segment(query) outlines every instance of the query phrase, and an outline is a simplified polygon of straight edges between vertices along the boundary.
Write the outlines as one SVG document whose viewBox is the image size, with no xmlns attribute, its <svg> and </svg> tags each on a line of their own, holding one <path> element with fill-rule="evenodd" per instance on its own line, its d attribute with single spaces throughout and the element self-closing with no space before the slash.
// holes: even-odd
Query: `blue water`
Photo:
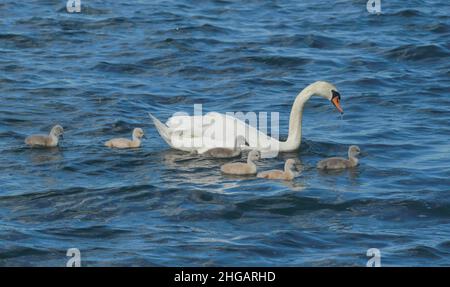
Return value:
<svg viewBox="0 0 450 287">
<path fill-rule="evenodd" d="M 443 0 L 411 1 L 382 1 L 382 15 L 369 15 L 365 1 L 225 1 L 124 1 L 82 0 L 81 13 L 67 14 L 65 0 L 2 1 L 0 5 L 0 266 L 65 266 L 67 248 L 80 249 L 83 266 L 366 266 L 368 248 L 379 248 L 382 266 L 423 266 L 450 265 L 450 4 Z M 299 91 L 316 80 L 326 80 L 335 84 L 341 92 L 345 114 L 342 119 L 329 102 L 316 97 L 306 104 L 303 125 L 303 141 L 299 151 L 258 162 L 258 169 L 281 168 L 285 158 L 297 157 L 303 163 L 304 172 L 291 183 L 222 176 L 218 166 L 229 161 L 203 159 L 169 149 L 157 133 L 146 113 L 150 112 L 164 120 L 179 111 L 192 113 L 194 104 L 203 104 L 204 111 L 263 111 L 280 113 L 281 137 L 286 138 L 289 112 L 293 101 Z M 350 144 L 358 144 L 363 152 L 358 169 L 336 173 L 320 173 L 314 168 L 317 161 L 330 156 L 345 156 Z M 57 122 L 65 128 L 65 138 L 60 148 L 49 150 L 28 149 L 22 142 L 31 133 L 46 133 Z M 133 127 L 142 127 L 149 137 L 140 149 L 123 151 L 110 150 L 102 146 L 102 142 L 112 137 L 129 137 Z"/>
</svg>

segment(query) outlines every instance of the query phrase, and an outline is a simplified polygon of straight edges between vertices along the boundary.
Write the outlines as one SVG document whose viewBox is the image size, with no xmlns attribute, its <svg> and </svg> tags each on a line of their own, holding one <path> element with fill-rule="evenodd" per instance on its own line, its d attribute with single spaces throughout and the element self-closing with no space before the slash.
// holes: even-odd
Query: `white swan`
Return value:
<svg viewBox="0 0 450 287">
<path fill-rule="evenodd" d="M 239 162 L 235 163 L 228 163 L 221 166 L 221 169 L 222 173 L 232 175 L 249 175 L 256 174 L 257 172 L 257 167 L 254 161 L 256 161 L 260 159 L 260 152 L 255 150 L 253 150 L 249 152 L 246 163 Z"/>
<path fill-rule="evenodd" d="M 173 116 L 167 120 L 166 124 L 161 123 L 157 118 L 149 114 L 153 121 L 160 135 L 172 148 L 185 151 L 194 152 L 201 154 L 212 148 L 220 147 L 227 148 L 232 148 L 236 137 L 240 135 L 245 137 L 251 149 L 256 149 L 260 151 L 276 152 L 271 156 L 275 156 L 279 152 L 287 152 L 297 150 L 301 143 L 302 129 L 301 131 L 303 110 L 305 103 L 314 95 L 320 96 L 331 101 L 338 110 L 343 113 L 340 103 L 340 94 L 334 85 L 324 81 L 318 81 L 309 85 L 298 94 L 293 104 L 290 116 L 288 137 L 286 141 L 280 141 L 267 135 L 263 132 L 239 119 L 233 116 L 212 112 L 205 115 L 183 116 Z"/>
</svg>

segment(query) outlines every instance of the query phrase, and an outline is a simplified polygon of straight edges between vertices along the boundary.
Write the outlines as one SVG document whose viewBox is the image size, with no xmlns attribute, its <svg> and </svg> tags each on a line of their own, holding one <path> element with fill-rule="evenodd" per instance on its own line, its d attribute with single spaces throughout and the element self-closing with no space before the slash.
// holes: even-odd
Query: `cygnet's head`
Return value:
<svg viewBox="0 0 450 287">
<path fill-rule="evenodd" d="M 251 161 L 256 161 L 260 159 L 260 152 L 256 150 L 253 150 L 249 152 L 248 157 Z"/>
<path fill-rule="evenodd" d="M 336 87 L 332 84 L 328 82 L 324 81 L 318 81 L 310 85 L 310 88 L 312 88 L 315 94 L 316 94 L 327 99 L 332 102 L 332 103 L 341 114 L 343 114 L 343 110 L 340 104 L 341 96 L 339 92 Z"/>
<path fill-rule="evenodd" d="M 288 159 L 287 161 L 286 159 L 285 165 L 285 169 L 292 170 L 295 168 L 296 164 L 296 160 L 294 159 Z"/>
<path fill-rule="evenodd" d="M 140 128 L 135 128 L 133 131 L 133 138 L 140 139 L 144 137 L 145 137 L 145 135 L 142 129 Z"/>
<path fill-rule="evenodd" d="M 355 145 L 353 145 L 349 147 L 349 149 L 348 153 L 349 157 L 354 157 L 358 156 L 361 152 L 359 147 Z"/>
<path fill-rule="evenodd" d="M 59 125 L 55 125 L 51 130 L 50 134 L 56 137 L 58 137 L 62 136 L 64 132 L 63 127 Z"/>
</svg>

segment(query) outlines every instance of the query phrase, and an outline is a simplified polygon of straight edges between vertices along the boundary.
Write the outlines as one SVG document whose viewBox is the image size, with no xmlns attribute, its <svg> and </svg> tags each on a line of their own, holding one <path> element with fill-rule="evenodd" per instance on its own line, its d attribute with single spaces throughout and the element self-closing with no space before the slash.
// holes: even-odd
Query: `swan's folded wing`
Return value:
<svg viewBox="0 0 450 287">
<path fill-rule="evenodd" d="M 203 153 L 210 149 L 219 147 L 224 148 L 233 148 L 234 146 L 236 137 L 240 135 L 244 136 L 251 149 L 268 150 L 277 148 L 279 142 L 275 139 L 268 136 L 263 132 L 258 130 L 255 126 L 257 126 L 256 117 L 254 124 L 250 119 L 248 124 L 239 118 L 229 115 L 221 114 L 214 111 L 203 116 L 187 116 L 183 115 L 171 117 L 166 123 L 171 133 L 171 144 L 176 148 L 184 150 L 197 150 L 198 153 Z"/>
<path fill-rule="evenodd" d="M 204 129 L 211 125 L 211 119 L 205 116 L 174 116 L 169 118 L 166 124 L 169 128 L 172 133 L 176 133 L 184 137 L 190 137 L 188 138 L 197 137 L 202 137 Z"/>
<path fill-rule="evenodd" d="M 260 130 L 257 129 L 259 119 L 250 115 L 243 114 L 244 118 L 239 118 L 231 115 L 227 115 L 212 113 L 214 117 L 215 121 L 208 129 L 213 129 L 215 141 L 222 142 L 223 147 L 233 147 L 236 136 L 244 136 L 251 149 L 266 150 L 264 149 L 271 150 L 269 149 L 277 150 L 279 143 L 277 139 L 270 137 L 266 134 L 267 128 Z M 259 121 L 259 127 L 260 129 L 270 123 Z"/>
</svg>

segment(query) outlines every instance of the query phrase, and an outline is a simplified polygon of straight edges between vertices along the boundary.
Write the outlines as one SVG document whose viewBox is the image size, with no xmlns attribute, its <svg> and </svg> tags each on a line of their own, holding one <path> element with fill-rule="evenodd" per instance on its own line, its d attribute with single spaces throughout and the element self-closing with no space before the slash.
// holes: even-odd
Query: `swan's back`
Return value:
<svg viewBox="0 0 450 287">
<path fill-rule="evenodd" d="M 279 141 L 268 136 L 254 127 L 235 117 L 215 112 L 211 112 L 203 116 L 176 116 L 169 118 L 166 123 L 172 135 L 171 140 L 171 145 L 182 150 L 196 150 L 201 154 L 213 148 L 226 148 L 233 149 L 236 136 L 245 136 L 250 147 L 258 149 L 265 149 L 278 150 L 279 145 Z"/>
</svg>

